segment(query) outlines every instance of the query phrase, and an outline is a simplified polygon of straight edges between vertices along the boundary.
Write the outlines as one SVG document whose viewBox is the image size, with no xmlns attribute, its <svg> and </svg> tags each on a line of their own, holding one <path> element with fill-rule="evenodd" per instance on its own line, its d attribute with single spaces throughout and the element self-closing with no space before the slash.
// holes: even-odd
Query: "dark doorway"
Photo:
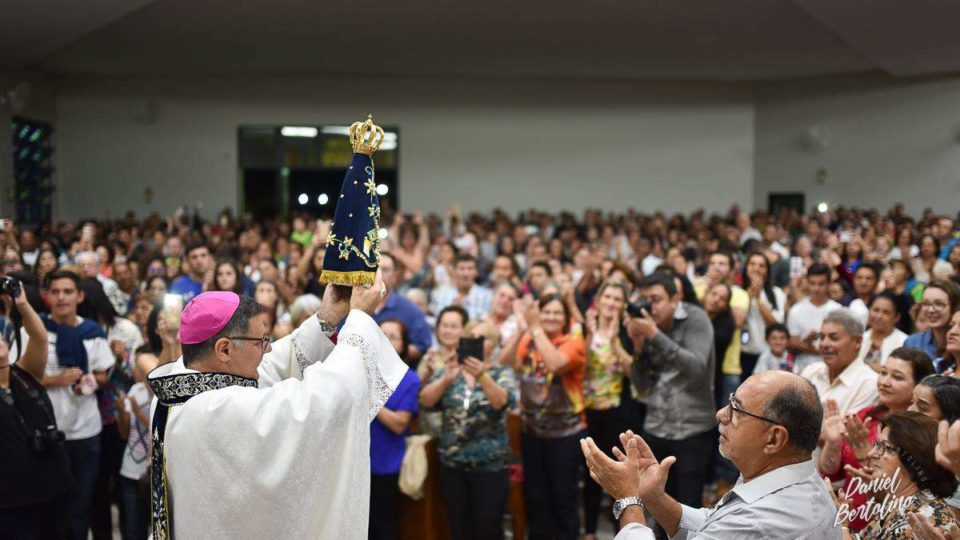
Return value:
<svg viewBox="0 0 960 540">
<path fill-rule="evenodd" d="M 778 215 L 782 209 L 792 209 L 801 214 L 805 214 L 805 194 L 796 192 L 786 193 L 770 193 L 768 196 L 768 211 L 773 215 Z"/>
<path fill-rule="evenodd" d="M 352 150 L 348 136 L 348 126 L 320 126 L 243 126 L 238 129 L 239 161 L 242 191 L 241 200 L 241 211 L 259 219 L 305 214 L 329 219 L 333 215 L 344 174 L 352 158 Z M 399 135 L 396 127 L 386 128 L 384 143 L 374 156 L 378 194 L 383 205 L 390 208 L 398 208 L 398 159 Z"/>
</svg>

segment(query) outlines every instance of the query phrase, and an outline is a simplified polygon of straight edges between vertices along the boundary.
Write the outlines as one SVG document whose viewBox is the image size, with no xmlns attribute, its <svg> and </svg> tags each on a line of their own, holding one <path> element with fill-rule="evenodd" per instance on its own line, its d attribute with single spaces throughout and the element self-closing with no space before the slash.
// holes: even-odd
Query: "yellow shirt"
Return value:
<svg viewBox="0 0 960 540">
<path fill-rule="evenodd" d="M 722 373 L 725 375 L 742 375 L 742 370 L 740 362 L 741 346 L 741 330 L 739 327 L 735 329 L 731 342 L 723 356 L 722 367 Z M 731 291 L 730 308 L 746 312 L 749 308 L 750 298 L 748 293 L 740 287 L 735 285 L 730 286 Z M 698 299 L 702 302 L 707 289 L 707 283 L 701 282 L 695 286 L 695 292 Z"/>
</svg>

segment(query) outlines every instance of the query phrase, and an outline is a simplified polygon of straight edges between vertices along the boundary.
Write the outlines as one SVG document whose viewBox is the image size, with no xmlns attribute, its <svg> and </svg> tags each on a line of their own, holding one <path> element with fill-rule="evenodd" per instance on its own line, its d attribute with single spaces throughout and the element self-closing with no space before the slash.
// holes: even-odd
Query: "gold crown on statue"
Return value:
<svg viewBox="0 0 960 540">
<path fill-rule="evenodd" d="M 361 122 L 356 122 L 352 124 L 349 131 L 350 139 L 354 152 L 368 155 L 372 155 L 382 144 L 384 137 L 383 129 L 373 123 L 372 116 L 368 115 L 367 121 Z"/>
</svg>

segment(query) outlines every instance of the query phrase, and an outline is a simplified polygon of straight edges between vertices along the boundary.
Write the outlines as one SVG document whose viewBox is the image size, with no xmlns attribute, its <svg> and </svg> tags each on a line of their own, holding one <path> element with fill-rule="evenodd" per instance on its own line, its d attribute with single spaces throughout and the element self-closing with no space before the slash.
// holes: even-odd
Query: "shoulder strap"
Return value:
<svg viewBox="0 0 960 540">
<path fill-rule="evenodd" d="M 165 470 L 164 447 L 165 430 L 169 412 L 169 406 L 160 402 L 157 406 L 152 423 L 152 454 L 153 460 L 151 474 L 151 491 L 152 499 L 151 503 L 153 531 L 153 538 L 157 540 L 173 540 L 172 506 L 168 496 L 168 488 Z"/>
</svg>

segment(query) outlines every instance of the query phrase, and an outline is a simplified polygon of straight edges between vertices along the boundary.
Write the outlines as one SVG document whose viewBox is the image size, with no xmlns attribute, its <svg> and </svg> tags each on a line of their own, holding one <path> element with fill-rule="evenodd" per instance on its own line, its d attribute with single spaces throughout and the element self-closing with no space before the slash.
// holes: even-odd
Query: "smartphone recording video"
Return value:
<svg viewBox="0 0 960 540">
<path fill-rule="evenodd" d="M 466 358 L 471 357 L 482 361 L 484 356 L 483 351 L 483 338 L 461 338 L 457 348 L 457 355 L 458 363 L 463 364 L 465 363 Z"/>
</svg>

